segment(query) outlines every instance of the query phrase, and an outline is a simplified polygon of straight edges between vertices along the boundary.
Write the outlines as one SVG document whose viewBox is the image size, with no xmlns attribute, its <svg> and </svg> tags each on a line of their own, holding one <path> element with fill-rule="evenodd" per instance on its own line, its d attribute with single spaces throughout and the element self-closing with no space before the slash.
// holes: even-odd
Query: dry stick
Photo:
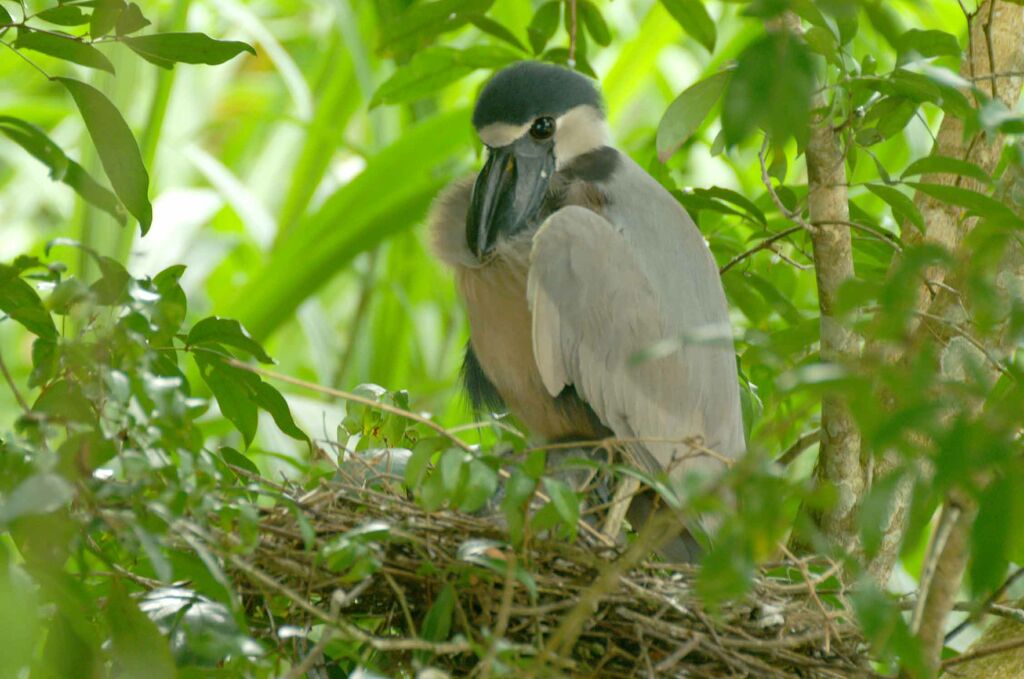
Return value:
<svg viewBox="0 0 1024 679">
<path fill-rule="evenodd" d="M 549 640 L 540 656 L 542 660 L 557 656 L 568 655 L 579 636 L 587 619 L 592 615 L 603 598 L 618 588 L 620 578 L 643 558 L 671 536 L 671 529 L 677 520 L 669 514 L 663 513 L 654 516 L 649 520 L 635 540 L 621 557 L 606 566 L 591 587 L 581 593 L 577 603 L 570 612 L 563 617 L 561 623 Z"/>
<path fill-rule="evenodd" d="M 499 643 L 507 631 L 513 605 L 516 582 L 516 573 L 517 561 L 513 553 L 507 556 L 505 579 L 497 622 L 492 639 L 485 656 L 482 661 L 482 667 L 481 678 L 487 679 L 491 676 L 492 666 L 497 654 Z"/>
</svg>

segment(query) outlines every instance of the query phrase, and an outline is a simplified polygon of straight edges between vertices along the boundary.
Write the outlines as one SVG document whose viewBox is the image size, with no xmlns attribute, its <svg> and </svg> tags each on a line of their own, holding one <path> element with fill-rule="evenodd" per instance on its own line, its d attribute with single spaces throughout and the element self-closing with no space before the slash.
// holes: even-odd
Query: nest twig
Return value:
<svg viewBox="0 0 1024 679">
<path fill-rule="evenodd" d="M 709 610 L 696 593 L 697 573 L 692 566 L 648 561 L 587 541 L 582 533 L 577 544 L 533 538 L 514 550 L 500 524 L 491 518 L 446 511 L 427 513 L 384 476 L 373 487 L 363 478 L 324 483 L 310 493 L 280 485 L 276 491 L 291 499 L 264 514 L 257 549 L 243 556 L 237 548 L 240 541 L 228 532 L 205 536 L 209 545 L 225 554 L 244 595 L 252 602 L 253 627 L 271 630 L 287 623 L 305 628 L 323 624 L 324 633 L 363 649 L 378 667 L 409 676 L 426 662 L 455 676 L 491 676 L 497 662 L 523 676 L 694 677 L 750 676 L 765 677 L 844 677 L 870 674 L 866 648 L 837 579 L 838 567 L 822 559 L 791 557 L 760 571 L 748 595 Z M 370 574 L 356 578 L 324 557 L 323 546 L 339 535 L 376 525 L 380 538 L 367 542 L 374 564 Z M 421 629 L 429 611 L 448 584 L 455 587 L 450 633 Z M 313 649 L 319 656 L 326 642 Z"/>
</svg>

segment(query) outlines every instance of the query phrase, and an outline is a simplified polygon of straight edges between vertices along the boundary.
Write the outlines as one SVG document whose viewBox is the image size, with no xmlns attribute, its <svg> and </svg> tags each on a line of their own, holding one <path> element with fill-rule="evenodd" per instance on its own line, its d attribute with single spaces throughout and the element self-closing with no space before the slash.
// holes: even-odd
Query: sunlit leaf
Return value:
<svg viewBox="0 0 1024 679">
<path fill-rule="evenodd" d="M 92 68 L 106 71 L 112 74 L 115 72 L 113 65 L 105 55 L 93 46 L 75 39 L 71 35 L 66 36 L 23 29 L 19 29 L 14 45 L 18 48 L 32 50 L 58 58 Z"/>
<path fill-rule="evenodd" d="M 584 0 L 578 4 L 578 11 L 588 32 L 597 44 L 604 46 L 610 45 L 611 40 L 611 34 L 607 24 L 598 7 L 588 0 Z"/>
<path fill-rule="evenodd" d="M 164 68 L 170 68 L 175 63 L 218 65 L 225 62 L 244 52 L 256 55 L 254 48 L 244 42 L 215 40 L 202 33 L 164 33 L 134 37 L 121 37 L 120 41 L 146 60 Z"/>
<path fill-rule="evenodd" d="M 126 222 L 125 211 L 115 195 L 98 183 L 81 165 L 67 157 L 61 149 L 39 128 L 31 124 L 13 117 L 0 115 L 0 131 L 48 167 L 52 179 L 65 183 L 77 192 L 82 198 L 111 215 L 122 225 Z"/>
<path fill-rule="evenodd" d="M 541 5 L 536 11 L 528 28 L 528 37 L 534 54 L 540 54 L 544 49 L 557 30 L 561 15 L 559 2 L 549 1 Z"/>
<path fill-rule="evenodd" d="M 121 676 L 130 677 L 148 677 L 154 679 L 174 679 L 177 671 L 167 642 L 154 622 L 142 612 L 120 583 L 115 582 L 112 588 L 107 610 L 107 619 L 110 625 L 112 654 Z"/>
<path fill-rule="evenodd" d="M 114 29 L 120 16 L 127 6 L 123 0 L 96 0 L 90 19 L 90 36 L 94 39 L 104 36 Z"/>
<path fill-rule="evenodd" d="M 116 32 L 118 36 L 124 36 L 135 32 L 151 24 L 151 22 L 144 17 L 139 6 L 134 3 L 129 3 L 119 15 L 115 24 Z"/>
<path fill-rule="evenodd" d="M 138 145 L 130 129 L 118 110 L 105 95 L 90 85 L 68 78 L 56 78 L 71 94 L 82 116 L 114 191 L 131 214 L 138 220 L 143 234 L 147 232 L 152 221 L 152 208 L 148 196 L 149 177 L 141 157 Z"/>
<path fill-rule="evenodd" d="M 692 85 L 681 93 L 670 105 L 659 123 L 656 141 L 659 159 L 663 162 L 667 161 L 696 131 L 704 121 L 720 97 L 731 76 L 731 71 L 727 70 L 715 74 Z"/>
<path fill-rule="evenodd" d="M 692 36 L 710 52 L 714 50 L 717 37 L 717 32 L 713 21 L 707 12 L 702 0 L 661 0 L 663 5 L 684 30 Z"/>
<path fill-rule="evenodd" d="M 918 58 L 929 58 L 939 56 L 956 56 L 960 54 L 960 48 L 956 37 L 948 33 L 938 30 L 930 30 L 910 29 L 898 37 L 895 47 L 899 50 L 897 64 L 902 65 Z"/>
<path fill-rule="evenodd" d="M 66 5 L 51 8 L 40 12 L 36 15 L 39 18 L 53 24 L 65 26 L 76 26 L 88 23 L 90 19 L 89 15 L 84 14 L 79 7 Z"/>
</svg>

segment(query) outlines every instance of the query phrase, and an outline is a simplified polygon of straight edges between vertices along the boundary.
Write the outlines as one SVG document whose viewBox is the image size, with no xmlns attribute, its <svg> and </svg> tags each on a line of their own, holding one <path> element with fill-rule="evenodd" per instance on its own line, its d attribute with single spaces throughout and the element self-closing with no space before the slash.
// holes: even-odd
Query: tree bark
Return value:
<svg viewBox="0 0 1024 679">
<path fill-rule="evenodd" d="M 849 228 L 849 203 L 844 152 L 828 111 L 828 102 L 823 92 L 815 97 L 813 108 L 819 112 L 812 122 L 805 153 L 808 177 L 808 209 L 820 315 L 820 356 L 823 363 L 850 364 L 860 355 L 860 339 L 835 316 L 839 287 L 854 276 L 851 235 Z M 864 492 L 865 474 L 861 459 L 861 436 L 844 397 L 835 393 L 824 396 L 822 403 L 819 456 L 815 471 L 817 482 L 837 488 L 837 503 L 815 519 L 833 544 L 855 555 L 860 553 L 860 542 L 856 522 L 856 508 Z M 784 16 L 785 28 L 798 35 L 803 32 L 799 20 L 791 11 Z"/>
<path fill-rule="evenodd" d="M 969 17 L 969 50 L 960 68 L 960 76 L 977 83 L 980 88 L 1009 108 L 1014 108 L 1020 97 L 1024 67 L 1024 8 L 1006 0 L 985 0 L 976 13 Z M 955 253 L 976 222 L 974 218 L 962 219 L 962 210 L 918 191 L 914 201 L 925 220 L 926 230 L 923 236 L 912 229 L 907 229 L 907 241 L 912 244 L 933 244 Z M 965 141 L 963 121 L 947 114 L 940 127 L 932 153 L 970 160 L 989 173 L 995 169 L 1003 149 L 1003 137 L 985 138 L 981 134 Z M 911 484 L 908 480 L 899 487 L 895 495 L 889 523 L 884 532 L 881 549 L 869 565 L 870 572 L 879 582 L 886 583 L 897 560 L 910 501 Z M 914 312 L 938 311 L 945 297 L 939 295 L 948 273 L 945 268 L 937 266 L 927 268 L 924 278 L 915 290 Z M 924 182 L 959 186 L 978 191 L 986 191 L 985 187 L 970 178 L 936 174 L 923 177 Z M 876 467 L 875 474 L 881 478 L 899 466 L 899 459 L 893 454 L 886 454 Z M 902 347 L 874 347 L 888 362 L 895 363 L 903 358 Z M 914 317 L 910 332 L 919 331 L 920 317 Z M 954 530 L 969 530 L 969 525 L 959 524 Z M 962 567 L 954 579 L 958 586 L 962 573 Z M 949 541 L 959 543 L 960 539 L 952 535 Z M 996 74 L 1013 74 L 990 77 Z"/>
</svg>

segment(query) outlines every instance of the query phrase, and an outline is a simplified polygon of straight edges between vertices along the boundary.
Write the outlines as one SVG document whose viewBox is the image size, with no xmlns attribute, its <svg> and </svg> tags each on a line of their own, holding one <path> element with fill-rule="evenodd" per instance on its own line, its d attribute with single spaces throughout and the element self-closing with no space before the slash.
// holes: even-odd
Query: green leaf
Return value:
<svg viewBox="0 0 1024 679">
<path fill-rule="evenodd" d="M 925 225 L 922 215 L 914 204 L 913 200 L 895 188 L 878 184 L 867 184 L 868 190 L 880 198 L 889 205 L 897 222 L 904 220 L 909 221 L 921 232 L 925 232 Z"/>
<path fill-rule="evenodd" d="M 99 90 L 82 82 L 68 78 L 55 78 L 69 91 L 81 113 L 87 129 L 96 148 L 102 164 L 115 192 L 131 214 L 138 220 L 143 236 L 148 230 L 152 221 L 152 208 L 148 196 L 149 177 L 142 160 L 138 145 L 130 129 L 118 110 Z"/>
<path fill-rule="evenodd" d="M 23 28 L 19 28 L 17 37 L 14 43 L 15 48 L 28 49 L 88 67 L 106 71 L 114 75 L 115 71 L 113 65 L 105 55 L 93 46 L 75 39 L 71 36 L 63 37 L 55 34 L 38 32 Z"/>
<path fill-rule="evenodd" d="M 481 31 L 501 40 L 524 52 L 528 50 L 517 37 L 507 28 L 503 25 L 483 15 L 473 15 L 468 20 Z"/>
<path fill-rule="evenodd" d="M 895 45 L 898 53 L 897 65 L 902 65 L 920 58 L 928 58 L 940 56 L 960 56 L 960 46 L 955 36 L 939 30 L 929 30 L 911 29 L 900 35 Z"/>
<path fill-rule="evenodd" d="M 410 61 L 399 69 L 376 90 L 370 103 L 371 108 L 381 104 L 394 104 L 415 101 L 433 94 L 442 88 L 461 79 L 473 71 L 474 67 L 458 63 L 458 50 L 446 47 L 434 47 L 417 52 Z"/>
<path fill-rule="evenodd" d="M 32 406 L 32 411 L 63 422 L 80 422 L 92 424 L 96 423 L 96 415 L 91 402 L 87 399 L 78 383 L 65 379 L 61 379 L 44 389 Z"/>
<path fill-rule="evenodd" d="M 459 508 L 462 512 L 473 513 L 484 507 L 494 495 L 498 487 L 498 473 L 483 461 L 474 459 L 470 462 Z"/>
<path fill-rule="evenodd" d="M 13 24 L 14 20 L 5 8 L 0 4 L 0 24 Z"/>
<path fill-rule="evenodd" d="M 1019 228 L 1024 227 L 1024 222 L 1008 207 L 997 199 L 966 188 L 922 182 L 908 182 L 908 184 L 918 190 L 942 201 L 960 207 L 977 216 L 1003 224 L 1011 225 Z"/>
<path fill-rule="evenodd" d="M 542 52 L 557 30 L 560 17 L 560 4 L 554 1 L 550 1 L 541 5 L 536 11 L 527 29 L 529 41 L 535 55 Z"/>
<path fill-rule="evenodd" d="M 588 32 L 597 44 L 604 46 L 608 46 L 611 42 L 611 35 L 607 24 L 599 9 L 593 3 L 588 0 L 583 0 L 578 4 L 578 9 Z"/>
<path fill-rule="evenodd" d="M 28 386 L 32 388 L 41 387 L 56 375 L 58 355 L 58 345 L 56 341 L 38 336 L 32 344 L 32 362 L 33 368 L 28 381 Z"/>
<path fill-rule="evenodd" d="M 107 618 L 111 632 L 111 648 L 118 676 L 134 679 L 175 679 L 176 667 L 167 642 L 153 621 L 142 612 L 120 583 L 115 581 L 108 601 Z"/>
<path fill-rule="evenodd" d="M 662 4 L 683 29 L 705 47 L 709 52 L 713 52 L 717 37 L 715 25 L 701 0 L 661 0 Z"/>
<path fill-rule="evenodd" d="M 0 526 L 6 526 L 20 517 L 33 515 L 48 514 L 60 509 L 74 497 L 74 488 L 61 476 L 51 473 L 40 473 L 29 477 L 20 483 L 4 500 L 0 507 Z"/>
<path fill-rule="evenodd" d="M 40 298 L 32 286 L 20 278 L 18 270 L 8 265 L 0 264 L 0 311 L 39 337 L 55 341 L 58 337 L 58 332 L 51 316 L 44 307 Z"/>
<path fill-rule="evenodd" d="M 250 458 L 233 448 L 229 447 L 221 447 L 218 452 L 225 463 L 244 469 L 258 477 L 260 473 L 259 469 L 256 465 Z"/>
<path fill-rule="evenodd" d="M 94 39 L 101 37 L 113 30 L 119 18 L 126 7 L 124 0 L 96 0 L 90 20 L 90 36 Z"/>
<path fill-rule="evenodd" d="M 55 7 L 39 12 L 36 16 L 43 20 L 53 24 L 65 26 L 78 26 L 90 22 L 90 17 L 82 12 L 80 8 L 75 6 L 65 5 Z"/>
<path fill-rule="evenodd" d="M 264 350 L 260 344 L 253 339 L 239 321 L 232 319 L 227 319 L 214 316 L 203 319 L 193 326 L 186 339 L 187 344 L 195 346 L 228 345 L 252 355 L 256 360 L 266 364 L 272 364 L 273 360 Z"/>
<path fill-rule="evenodd" d="M 394 53 L 405 53 L 418 42 L 421 43 L 444 31 L 456 28 L 468 21 L 469 17 L 484 14 L 495 0 L 437 0 L 439 1 L 415 4 L 408 8 L 394 20 L 385 25 L 381 33 L 380 45 L 382 50 Z"/>
<path fill-rule="evenodd" d="M 733 145 L 743 140 L 758 126 L 763 127 L 777 146 L 793 135 L 801 145 L 808 135 L 811 97 L 814 85 L 813 62 L 805 44 L 785 30 L 765 35 L 748 46 L 739 57 L 735 72 L 725 90 L 722 113 L 722 126 L 726 144 Z"/>
<path fill-rule="evenodd" d="M 217 65 L 225 62 L 244 52 L 256 55 L 254 48 L 244 42 L 215 40 L 202 33 L 166 33 L 136 37 L 122 37 L 120 41 L 149 62 L 164 68 L 172 68 L 174 63 L 200 64 Z"/>
<path fill-rule="evenodd" d="M 979 599 L 999 586 L 1005 577 L 1008 564 L 1008 549 L 1014 541 L 1013 534 L 1020 524 L 1015 508 L 1020 504 L 1014 500 L 1019 490 L 1008 478 L 1000 477 L 990 483 L 980 497 L 977 517 L 970 535 L 972 556 L 970 564 L 971 591 Z"/>
<path fill-rule="evenodd" d="M 426 475 L 430 461 L 436 453 L 448 447 L 448 440 L 441 437 L 429 437 L 417 441 L 405 468 L 405 481 L 407 488 L 414 490 L 418 488 Z"/>
<path fill-rule="evenodd" d="M 666 162 L 697 130 L 705 120 L 720 97 L 732 75 L 732 70 L 725 70 L 710 76 L 692 85 L 682 92 L 668 107 L 658 126 L 656 144 L 659 160 Z"/>
<path fill-rule="evenodd" d="M 100 184 L 80 165 L 66 156 L 62 150 L 39 128 L 31 124 L 13 117 L 0 115 L 0 131 L 49 168 L 51 178 L 66 184 L 78 193 L 83 199 L 111 215 L 122 225 L 126 223 L 126 215 L 123 207 L 114 194 Z"/>
<path fill-rule="evenodd" d="M 544 476 L 542 483 L 545 492 L 551 500 L 564 523 L 571 535 L 575 535 L 580 514 L 579 500 L 576 494 L 568 484 L 563 481 Z"/>
<path fill-rule="evenodd" d="M 138 5 L 134 3 L 129 3 L 125 9 L 119 15 L 115 24 L 117 36 L 124 36 L 137 31 L 151 24 L 151 22 L 144 17 Z"/>
<path fill-rule="evenodd" d="M 201 353 L 195 353 L 194 358 L 204 381 L 213 393 L 223 416 L 231 422 L 242 435 L 246 448 L 253 442 L 258 424 L 258 412 L 257 405 L 252 398 L 254 383 L 260 379 L 251 373 L 225 365 L 217 356 L 206 356 Z"/>
<path fill-rule="evenodd" d="M 986 184 L 992 184 L 992 179 L 988 173 L 977 165 L 969 161 L 942 155 L 931 155 L 919 159 L 910 164 L 902 174 L 901 179 L 909 176 L 929 174 L 949 174 L 957 176 L 967 176 Z"/>
<path fill-rule="evenodd" d="M 287 402 L 278 390 L 261 379 L 255 387 L 254 400 L 258 406 L 270 414 L 281 431 L 292 438 L 301 441 L 309 441 L 308 436 L 296 425 Z"/>
<path fill-rule="evenodd" d="M 450 635 L 453 615 L 455 607 L 455 589 L 451 583 L 447 583 L 438 595 L 423 620 L 421 631 L 421 637 L 428 641 L 440 642 L 448 639 Z"/>
<path fill-rule="evenodd" d="M 818 26 L 813 26 L 804 33 L 804 38 L 809 48 L 816 53 L 822 55 L 831 63 L 839 63 L 839 58 L 838 45 L 834 34 L 830 29 Z"/>
</svg>

